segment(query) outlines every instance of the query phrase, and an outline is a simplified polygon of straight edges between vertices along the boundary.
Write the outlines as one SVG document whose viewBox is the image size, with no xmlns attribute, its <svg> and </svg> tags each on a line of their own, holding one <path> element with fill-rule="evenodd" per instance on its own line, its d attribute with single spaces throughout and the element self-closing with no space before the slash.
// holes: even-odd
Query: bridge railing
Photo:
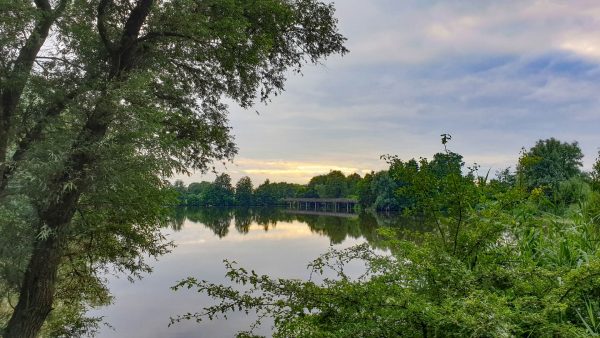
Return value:
<svg viewBox="0 0 600 338">
<path fill-rule="evenodd" d="M 354 211 L 354 207 L 358 204 L 357 200 L 345 198 L 284 198 L 282 201 L 288 204 L 289 209 L 319 211 L 345 212 L 349 213 Z"/>
</svg>

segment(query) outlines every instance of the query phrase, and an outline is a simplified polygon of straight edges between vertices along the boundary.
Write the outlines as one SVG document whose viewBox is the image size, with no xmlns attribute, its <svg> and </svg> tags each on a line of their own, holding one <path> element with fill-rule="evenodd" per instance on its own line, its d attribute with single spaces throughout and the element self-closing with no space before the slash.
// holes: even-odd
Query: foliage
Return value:
<svg viewBox="0 0 600 338">
<path fill-rule="evenodd" d="M 517 167 L 518 176 L 520 183 L 529 190 L 536 188 L 544 188 L 548 194 L 550 190 L 555 190 L 560 182 L 580 174 L 581 170 L 583 154 L 577 142 L 567 143 L 562 142 L 553 138 L 537 141 L 535 145 L 527 151 L 523 150 L 522 154 Z"/>
<path fill-rule="evenodd" d="M 577 204 L 590 199 L 590 195 L 592 191 L 590 186 L 580 177 L 573 177 L 559 183 L 558 188 L 556 192 L 554 192 L 554 198 L 555 203 L 560 203 L 562 207 L 567 207 L 573 204 Z"/>
<path fill-rule="evenodd" d="M 304 187 L 298 184 L 286 183 L 287 182 L 272 183 L 267 179 L 263 184 L 259 185 L 255 191 L 255 199 L 257 205 L 278 205 L 283 198 L 294 197 L 299 197 L 305 189 Z"/>
<path fill-rule="evenodd" d="M 372 171 L 371 173 L 367 173 L 362 180 L 357 183 L 358 202 L 362 209 L 366 209 L 373 205 L 375 201 L 376 197 L 375 193 L 372 191 L 371 186 L 375 173 Z"/>
<path fill-rule="evenodd" d="M 598 156 L 593 166 L 591 174 L 591 180 L 592 188 L 597 191 L 600 191 L 600 152 L 599 150 Z"/>
<path fill-rule="evenodd" d="M 529 191 L 514 184 L 514 176 L 505 169 L 495 180 L 475 179 L 477 165 L 463 172 L 461 156 L 446 150 L 431 161 L 424 159 L 405 162 L 394 156 L 386 157 L 390 166 L 387 172 L 367 174 L 358 186 L 363 201 L 378 199 L 370 187 L 396 184 L 395 196 L 406 204 L 406 212 L 420 215 L 433 225 L 433 231 L 422 233 L 400 228 L 381 228 L 378 235 L 386 238 L 387 255 L 376 252 L 367 244 L 340 250 L 332 249 L 311 263 L 312 276 L 309 280 L 285 279 L 262 275 L 226 261 L 227 274 L 233 285 L 219 285 L 191 277 L 180 281 L 173 288 L 193 288 L 221 301 L 196 313 L 188 313 L 172 319 L 173 323 L 189 319 L 213 319 L 233 311 L 255 311 L 259 322 L 266 317 L 274 318 L 274 337 L 386 337 L 390 336 L 455 337 L 511 337 L 515 336 L 542 337 L 556 336 L 583 337 L 599 335 L 600 257 L 600 194 L 591 190 L 577 175 L 565 176 L 550 191 L 564 206 L 547 209 L 544 204 L 553 203 L 540 186 Z M 356 261 L 365 264 L 364 274 L 357 278 L 348 276 L 343 267 Z M 239 336 L 252 336 L 252 328 Z"/>
<path fill-rule="evenodd" d="M 235 186 L 233 202 L 230 197 L 230 187 L 220 190 L 213 186 L 218 182 L 194 182 L 187 187 L 180 181 L 175 181 L 172 189 L 179 195 L 180 206 L 225 206 L 229 205 L 244 206 L 269 206 L 282 204 L 282 199 L 299 197 L 310 198 L 358 198 L 362 193 L 359 189 L 362 179 L 357 173 L 353 174 L 346 177 L 341 171 L 332 171 L 328 174 L 315 176 L 307 185 L 303 185 L 284 182 L 272 183 L 268 180 L 254 189 L 250 177 L 241 177 Z"/>
<path fill-rule="evenodd" d="M 253 186 L 250 178 L 246 176 L 240 179 L 237 183 L 235 189 L 235 204 L 239 206 L 249 206 L 254 205 Z"/>
<path fill-rule="evenodd" d="M 227 174 L 224 173 L 217 176 L 212 184 L 207 191 L 204 196 L 204 203 L 211 206 L 229 206 L 234 204 L 234 188 L 231 183 L 231 177 Z"/>
<path fill-rule="evenodd" d="M 347 189 L 347 196 L 356 198 L 359 194 L 358 189 L 358 185 L 362 179 L 360 175 L 356 173 L 352 173 L 354 174 L 351 174 L 346 177 Z"/>
<path fill-rule="evenodd" d="M 349 194 L 348 185 L 345 175 L 342 172 L 337 170 L 334 170 L 325 175 L 319 175 L 312 178 L 308 184 L 308 190 L 314 192 L 318 198 L 340 198 L 345 197 Z"/>
<path fill-rule="evenodd" d="M 373 175 L 371 183 L 371 194 L 376 197 L 374 201 L 372 207 L 376 210 L 383 210 L 387 211 L 394 210 L 398 210 L 399 206 L 396 199 L 394 194 L 397 187 L 396 182 L 392 179 L 387 171 L 382 171 Z"/>
</svg>

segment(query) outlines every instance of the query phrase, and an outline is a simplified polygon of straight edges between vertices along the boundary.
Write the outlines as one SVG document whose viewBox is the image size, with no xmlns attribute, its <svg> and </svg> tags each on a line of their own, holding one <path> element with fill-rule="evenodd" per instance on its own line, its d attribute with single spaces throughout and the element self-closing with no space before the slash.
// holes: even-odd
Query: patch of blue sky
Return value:
<svg viewBox="0 0 600 338">
<path fill-rule="evenodd" d="M 581 80 L 588 78 L 594 78 L 600 80 L 599 64 L 582 58 L 575 55 L 563 52 L 551 52 L 531 59 L 524 62 L 520 68 L 520 72 L 526 74 L 537 74 L 541 73 L 552 74 L 577 78 Z"/>
</svg>

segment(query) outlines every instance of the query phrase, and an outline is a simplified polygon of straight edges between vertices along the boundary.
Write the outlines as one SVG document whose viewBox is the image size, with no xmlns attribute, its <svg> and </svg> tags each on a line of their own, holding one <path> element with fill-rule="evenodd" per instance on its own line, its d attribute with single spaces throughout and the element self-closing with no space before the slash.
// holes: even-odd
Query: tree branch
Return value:
<svg viewBox="0 0 600 338">
<path fill-rule="evenodd" d="M 143 26 L 153 4 L 155 0 L 138 0 L 136 6 L 131 11 L 123 29 L 119 46 L 113 55 L 112 66 L 110 77 L 116 77 L 123 71 L 133 67 L 133 61 L 136 54 L 135 48 L 142 26 Z"/>
<path fill-rule="evenodd" d="M 76 64 L 64 58 L 55 57 L 47 56 L 37 56 L 36 59 L 39 60 L 52 60 L 61 62 L 71 66 L 77 68 L 81 70 L 86 70 L 81 66 Z"/>
<path fill-rule="evenodd" d="M 109 54 L 113 53 L 115 49 L 114 44 L 110 41 L 106 27 L 106 18 L 108 7 L 112 4 L 112 0 L 101 0 L 98 6 L 97 13 L 97 29 L 101 40 Z"/>
<path fill-rule="evenodd" d="M 50 11 L 51 9 L 51 7 L 48 1 L 49 0 L 36 0 L 34 1 L 37 7 L 42 10 L 46 11 Z"/>
<path fill-rule="evenodd" d="M 40 18 L 35 23 L 33 30 L 19 51 L 18 55 L 9 74 L 0 85 L 0 186 L 5 186 L 4 177 L 3 173 L 6 168 L 6 160 L 9 144 L 9 139 L 13 129 L 12 120 L 23 92 L 32 70 L 36 57 L 47 38 L 51 27 L 64 10 L 69 0 L 61 0 L 54 11 L 52 9 L 48 0 L 35 0 L 35 4 L 42 12 Z"/>
<path fill-rule="evenodd" d="M 153 4 L 154 0 L 138 0 L 136 5 L 131 12 L 125 25 L 121 41 L 121 49 L 125 49 L 131 46 L 132 43 L 138 38 L 142 25 L 144 24 L 145 20 L 149 13 L 150 9 Z"/>
<path fill-rule="evenodd" d="M 176 32 L 165 31 L 161 32 L 155 32 L 149 32 L 145 35 L 137 39 L 136 43 L 142 42 L 159 38 L 164 37 L 171 37 L 184 39 L 189 40 L 195 42 L 201 42 L 201 41 L 190 35 L 188 35 Z"/>
</svg>

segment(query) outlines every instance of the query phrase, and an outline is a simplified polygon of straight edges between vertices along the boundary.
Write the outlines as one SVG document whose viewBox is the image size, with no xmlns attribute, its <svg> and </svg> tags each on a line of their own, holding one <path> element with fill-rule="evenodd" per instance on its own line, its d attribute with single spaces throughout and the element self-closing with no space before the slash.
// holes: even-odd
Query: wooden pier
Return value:
<svg viewBox="0 0 600 338">
<path fill-rule="evenodd" d="M 354 212 L 354 207 L 358 204 L 357 200 L 342 198 L 286 198 L 282 200 L 288 205 L 290 209 L 309 211 L 320 211 L 338 213 L 344 212 L 349 213 Z"/>
</svg>

